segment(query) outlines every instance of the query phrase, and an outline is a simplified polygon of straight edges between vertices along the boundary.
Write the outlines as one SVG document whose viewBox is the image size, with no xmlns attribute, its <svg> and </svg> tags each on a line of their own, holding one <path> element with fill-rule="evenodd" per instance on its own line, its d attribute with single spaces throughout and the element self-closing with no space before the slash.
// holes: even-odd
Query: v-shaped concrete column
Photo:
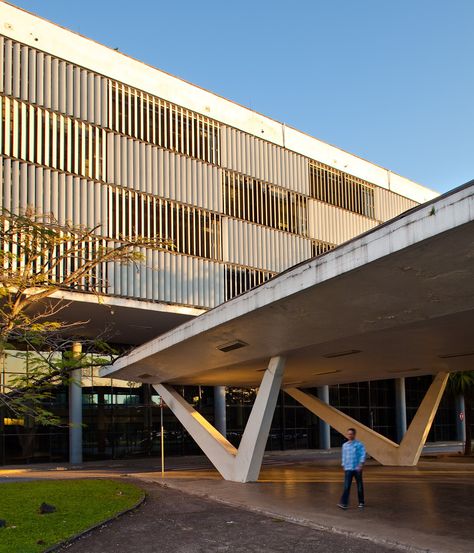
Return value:
<svg viewBox="0 0 474 553">
<path fill-rule="evenodd" d="M 275 357 L 270 360 L 269 365 L 265 372 L 238 450 L 231 444 L 170 385 L 162 384 L 154 385 L 155 389 L 161 396 L 166 404 L 180 421 L 222 476 L 227 480 L 238 482 L 256 481 L 258 478 L 269 432 L 281 384 L 285 361 L 284 357 Z"/>
<path fill-rule="evenodd" d="M 285 388 L 284 391 L 309 410 L 344 435 L 348 428 L 353 426 L 357 431 L 357 437 L 364 443 L 369 454 L 383 465 L 402 466 L 413 466 L 417 464 L 447 383 L 449 373 L 437 373 L 403 439 L 399 445 L 324 402 L 312 395 L 295 388 Z"/>
</svg>

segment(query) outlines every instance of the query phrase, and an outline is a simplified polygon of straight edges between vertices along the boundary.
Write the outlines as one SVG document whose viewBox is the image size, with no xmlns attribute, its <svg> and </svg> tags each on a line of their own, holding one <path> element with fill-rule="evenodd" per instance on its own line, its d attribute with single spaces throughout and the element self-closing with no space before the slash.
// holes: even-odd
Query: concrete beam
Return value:
<svg viewBox="0 0 474 553">
<path fill-rule="evenodd" d="M 325 421 L 342 434 L 346 434 L 347 428 L 354 427 L 357 431 L 357 437 L 364 443 L 369 454 L 383 465 L 402 466 L 413 466 L 417 464 L 437 410 L 449 376 L 447 373 L 440 373 L 435 376 L 411 424 L 402 441 L 399 445 L 317 398 L 296 388 L 285 388 L 285 392 L 316 415 Z"/>
<path fill-rule="evenodd" d="M 162 384 L 158 384 L 153 386 L 163 400 L 203 451 L 211 462 L 226 480 L 232 480 L 234 459 L 235 459 L 237 452 L 236 448 L 229 442 L 199 413 L 170 385 Z"/>
<path fill-rule="evenodd" d="M 474 318 L 474 259 L 471 255 L 474 223 L 474 183 L 453 191 L 429 205 L 412 210 L 322 255 L 295 266 L 263 284 L 146 343 L 116 360 L 112 366 L 101 371 L 101 375 L 127 380 L 203 385 L 256 385 L 262 361 L 276 354 L 288 357 L 285 372 L 289 382 L 298 382 L 304 387 L 388 378 L 407 375 L 399 372 L 401 366 L 410 374 L 410 367 L 424 367 L 418 374 L 467 369 L 468 357 L 451 357 L 449 353 L 469 351 L 469 336 L 458 330 L 468 328 Z M 361 349 L 349 365 L 344 356 L 331 359 L 331 372 L 325 369 L 326 355 L 351 349 L 355 337 Z M 223 355 L 219 347 L 226 346 L 223 336 L 234 336 L 251 347 L 242 347 Z M 386 364 L 382 367 L 376 360 L 385 355 Z M 361 301 L 354 301 L 354 293 Z M 435 295 L 440 301 L 431 301 Z"/>
<path fill-rule="evenodd" d="M 253 407 L 240 443 L 236 461 L 237 481 L 244 482 L 258 480 L 261 465 L 281 385 L 285 363 L 285 357 L 275 357 L 270 360 L 269 365 L 265 372 Z"/>
<path fill-rule="evenodd" d="M 417 464 L 430 430 L 449 378 L 449 373 L 437 373 L 413 419 L 399 447 L 398 465 L 403 466 L 413 466 Z"/>
<path fill-rule="evenodd" d="M 268 367 L 265 372 L 256 399 L 238 449 L 237 449 L 188 403 L 184 399 L 172 386 L 164 384 L 153 385 L 155 389 L 161 396 L 166 404 L 180 421 L 224 479 L 237 482 L 243 482 L 256 481 L 258 478 L 269 432 L 282 380 L 285 362 L 284 357 L 275 357 L 270 360 Z"/>
<path fill-rule="evenodd" d="M 368 453 L 382 464 L 387 465 L 396 464 L 394 454 L 399 445 L 383 436 L 349 416 L 312 395 L 295 388 L 285 388 L 284 391 L 309 410 L 321 419 L 325 421 L 339 432 L 344 435 L 349 427 L 354 427 L 357 431 L 357 438 L 364 443 Z"/>
</svg>

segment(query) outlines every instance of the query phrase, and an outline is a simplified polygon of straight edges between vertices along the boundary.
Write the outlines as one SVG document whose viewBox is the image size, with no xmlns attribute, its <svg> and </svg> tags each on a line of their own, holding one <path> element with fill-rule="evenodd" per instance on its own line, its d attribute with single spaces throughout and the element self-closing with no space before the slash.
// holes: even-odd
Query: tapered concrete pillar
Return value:
<svg viewBox="0 0 474 553">
<path fill-rule="evenodd" d="M 456 408 L 455 406 L 456 414 L 456 432 L 457 440 L 464 442 L 466 441 L 466 434 L 465 411 L 465 405 L 464 398 L 461 394 L 456 397 Z"/>
<path fill-rule="evenodd" d="M 395 380 L 395 391 L 396 413 L 396 431 L 397 441 L 400 443 L 405 435 L 407 430 L 406 403 L 405 378 L 399 378 Z"/>
<path fill-rule="evenodd" d="M 240 482 L 250 482 L 258 480 L 262 462 L 273 417 L 281 385 L 286 359 L 282 357 L 272 357 L 264 375 L 237 452 L 235 468 L 235 479 Z"/>
<path fill-rule="evenodd" d="M 330 425 L 322 419 L 320 417 L 319 422 L 319 445 L 320 449 L 329 450 L 331 446 L 330 439 Z M 325 403 L 329 404 L 329 385 L 318 387 L 317 392 L 318 398 Z"/>
<path fill-rule="evenodd" d="M 70 375 L 69 392 L 69 462 L 72 464 L 81 464 L 83 459 L 82 448 L 82 369 L 76 369 L 71 371 Z M 72 357 L 80 356 L 82 352 L 82 344 L 75 342 L 72 347 Z"/>
<path fill-rule="evenodd" d="M 245 482 L 256 481 L 258 478 L 272 420 L 282 380 L 285 362 L 285 357 L 275 357 L 270 360 L 268 367 L 265 371 L 249 418 L 238 449 L 237 449 L 224 437 L 171 386 L 166 384 L 159 384 L 153 385 L 168 406 L 223 477 L 224 479 L 236 482 Z"/>
<path fill-rule="evenodd" d="M 413 466 L 417 464 L 447 383 L 449 374 L 445 373 L 438 373 L 427 391 L 402 441 L 398 444 L 357 421 L 348 415 L 340 411 L 311 395 L 296 388 L 285 388 L 285 392 L 320 418 L 324 419 L 334 428 L 344 435 L 349 427 L 355 428 L 359 439 L 365 444 L 367 452 L 383 465 L 402 466 Z"/>
<path fill-rule="evenodd" d="M 226 436 L 226 386 L 214 386 L 214 414 L 215 426 L 218 431 L 222 436 Z"/>
</svg>

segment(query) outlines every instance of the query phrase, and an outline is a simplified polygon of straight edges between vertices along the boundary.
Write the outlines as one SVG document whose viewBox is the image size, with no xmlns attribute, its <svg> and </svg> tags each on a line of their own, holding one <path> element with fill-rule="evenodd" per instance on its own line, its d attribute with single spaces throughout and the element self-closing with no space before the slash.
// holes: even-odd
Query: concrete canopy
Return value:
<svg viewBox="0 0 474 553">
<path fill-rule="evenodd" d="M 72 324 L 71 328 L 63 328 L 62 335 L 82 339 L 101 339 L 113 344 L 123 344 L 127 346 L 137 346 L 203 313 L 203 309 L 125 298 L 104 295 L 98 296 L 94 294 L 77 291 L 60 291 L 53 294 L 37 305 L 36 311 L 41 312 L 46 309 L 56 310 L 62 306 L 67 306 L 47 318 L 68 325 Z M 29 314 L 36 312 L 30 307 Z"/>
<path fill-rule="evenodd" d="M 297 265 L 264 284 L 138 347 L 102 372 L 103 376 L 154 383 L 251 386 L 259 384 L 269 359 L 275 356 L 286 356 L 286 365 L 283 386 L 305 387 L 473 369 L 474 357 L 474 180 L 465 185 L 406 213 L 326 254 Z"/>
</svg>

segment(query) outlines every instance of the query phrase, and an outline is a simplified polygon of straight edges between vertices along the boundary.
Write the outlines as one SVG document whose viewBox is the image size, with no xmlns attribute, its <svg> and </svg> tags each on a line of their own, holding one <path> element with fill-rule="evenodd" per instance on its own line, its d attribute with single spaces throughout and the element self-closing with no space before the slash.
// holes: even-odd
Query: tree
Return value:
<svg viewBox="0 0 474 553">
<path fill-rule="evenodd" d="M 93 341 L 86 341 L 81 356 L 61 355 L 70 349 L 74 334 L 80 337 L 80 329 L 87 321 L 63 322 L 60 314 L 73 303 L 52 297 L 61 290 L 77 290 L 96 294 L 100 302 L 101 295 L 107 292 L 107 270 L 111 263 L 138 264 L 142 259 L 140 247 L 170 247 L 169 243 L 159 238 L 151 240 L 136 237 L 129 239 L 122 237 L 117 241 L 107 240 L 100 235 L 100 226 L 89 228 L 67 222 L 61 225 L 53 214 L 43 214 L 29 208 L 19 213 L 13 213 L 4 209 L 0 213 L 0 354 L 12 350 L 23 350 L 16 354 L 28 364 L 28 370 L 9 381 L 0 393 L 0 403 L 7 407 L 14 416 L 33 419 L 42 424 L 58 424 L 57 420 L 43 404 L 49 398 L 55 385 L 67 383 L 72 369 L 108 364 L 116 353 L 108 346 L 103 336 Z M 91 354 L 100 352 L 104 357 Z"/>
<path fill-rule="evenodd" d="M 464 398 L 465 410 L 464 416 L 465 418 L 466 438 L 464 450 L 464 455 L 470 455 L 472 451 L 472 412 L 474 389 L 474 371 L 466 371 L 464 372 L 455 372 L 450 374 L 449 382 L 449 386 L 453 394 L 462 396 Z"/>
</svg>

